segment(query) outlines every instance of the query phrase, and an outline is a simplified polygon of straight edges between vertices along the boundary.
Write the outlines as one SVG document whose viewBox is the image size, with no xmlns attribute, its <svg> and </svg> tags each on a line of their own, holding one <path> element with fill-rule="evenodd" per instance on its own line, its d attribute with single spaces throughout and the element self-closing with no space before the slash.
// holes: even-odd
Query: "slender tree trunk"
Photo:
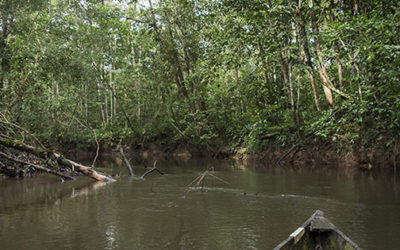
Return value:
<svg viewBox="0 0 400 250">
<path fill-rule="evenodd" d="M 100 81 L 97 81 L 97 86 L 98 100 L 101 114 L 103 126 L 105 123 L 105 115 L 104 106 L 103 106 L 101 98 L 102 96 Z"/>
<path fill-rule="evenodd" d="M 337 66 L 338 74 L 339 86 L 342 91 L 344 87 L 343 84 L 343 75 L 341 59 L 339 53 L 338 48 L 336 51 L 336 56 Z"/>
<path fill-rule="evenodd" d="M 113 99 L 114 94 L 113 90 L 112 73 L 112 66 L 109 73 L 109 83 L 110 99 L 110 117 L 111 121 L 113 117 L 114 98 Z"/>
<path fill-rule="evenodd" d="M 309 69 L 308 72 L 308 76 L 309 74 L 310 81 L 312 88 L 312 89 L 314 100 L 315 103 L 318 111 L 322 111 L 321 105 L 320 105 L 318 93 L 315 81 L 314 73 L 313 75 L 312 69 Z"/>
<path fill-rule="evenodd" d="M 133 113 L 136 114 L 137 119 L 139 122 L 140 124 L 141 114 L 141 104 L 139 96 L 137 99 L 136 110 L 135 109 Z M 135 49 L 132 45 L 131 47 L 132 63 L 132 70 L 135 71 L 136 71 L 136 63 L 135 59 L 136 57 Z M 140 87 L 137 82 L 136 79 L 136 75 L 133 79 L 133 83 L 135 91 L 139 94 L 137 95 L 140 96 Z"/>
<path fill-rule="evenodd" d="M 354 61 L 356 60 L 353 60 L 353 64 L 356 71 L 357 79 L 358 89 L 360 102 L 361 101 L 363 100 L 362 96 L 362 92 L 360 79 L 361 75 L 360 74 L 360 70 L 358 65 L 359 64 Z"/>
<path fill-rule="evenodd" d="M 113 84 L 113 104 L 114 102 L 113 111 L 113 115 L 116 116 L 117 114 L 117 92 L 115 82 Z"/>
<path fill-rule="evenodd" d="M 338 75 L 339 86 L 340 90 L 343 90 L 344 86 L 343 85 L 343 76 L 342 65 L 340 56 L 340 52 L 339 48 L 338 43 L 335 43 L 334 48 L 336 59 Z M 332 10 L 330 17 L 331 15 L 331 22 L 335 22 L 336 18 Z M 334 3 L 333 2 L 329 3 L 331 4 L 332 8 L 336 7 Z"/>
<path fill-rule="evenodd" d="M 281 52 L 280 55 L 281 65 L 281 69 L 284 81 L 284 85 L 285 85 L 288 91 L 289 101 L 290 99 L 290 104 L 292 112 L 293 119 L 293 123 L 298 130 L 298 124 L 296 116 L 296 109 L 293 92 L 292 70 L 292 68 L 289 61 L 285 58 L 283 57 L 285 56 L 283 52 Z"/>
<path fill-rule="evenodd" d="M 297 115 L 297 111 L 294 99 L 293 86 L 292 71 L 292 67 L 289 63 L 288 70 L 288 76 L 289 88 L 289 92 L 291 107 L 293 118 L 293 122 L 297 130 L 299 129 L 298 119 Z"/>
<path fill-rule="evenodd" d="M 353 52 L 350 52 L 348 55 L 349 58 L 351 62 L 352 68 L 352 76 L 355 77 L 354 70 L 354 68 L 357 72 L 357 77 L 358 89 L 359 93 L 360 101 L 362 101 L 362 95 L 360 82 L 360 78 L 361 76 L 359 67 L 357 62 L 356 61 L 356 57 Z M 339 40 L 342 45 L 345 49 L 347 49 L 346 45 L 343 40 L 339 37 L 338 38 Z M 354 101 L 349 95 L 348 98 L 353 100 Z"/>
<path fill-rule="evenodd" d="M 260 41 L 258 45 L 259 47 L 260 55 L 260 59 L 262 67 L 263 75 L 264 82 L 266 85 L 267 86 L 269 82 L 269 78 L 267 68 L 265 57 L 265 54 L 264 49 Z"/>
<path fill-rule="evenodd" d="M 2 13 L 1 17 L 2 17 L 1 21 L 2 33 L 0 39 L 0 53 L 1 59 L 0 86 L 0 91 L 4 89 L 6 86 L 5 82 L 7 73 L 8 73 L 9 69 L 9 55 L 6 40 L 10 32 L 10 24 L 11 20 L 9 20 L 7 15 L 6 13 Z M 10 4 L 10 0 L 5 0 L 4 6 L 9 6 Z"/>
<path fill-rule="evenodd" d="M 85 122 L 87 125 L 88 121 L 88 98 L 89 100 L 88 94 L 89 96 L 88 90 L 88 86 L 86 83 L 85 88 L 85 95 L 84 100 L 85 116 Z"/>
<path fill-rule="evenodd" d="M 167 57 L 174 76 L 175 82 L 177 86 L 179 91 L 185 99 L 189 99 L 189 97 L 186 89 L 183 85 L 183 77 L 182 72 L 180 68 L 179 62 L 177 57 L 176 52 L 172 51 L 169 50 L 168 46 L 165 42 L 159 30 L 152 5 L 152 1 L 148 0 L 150 8 L 154 31 L 155 31 L 158 38 L 164 50 Z"/>
<path fill-rule="evenodd" d="M 301 123 L 301 122 L 299 114 L 300 100 L 300 89 L 301 87 L 300 76 L 298 73 L 297 78 L 297 98 L 296 113 L 297 121 L 299 125 L 299 128 Z M 299 137 L 300 135 L 300 131 L 298 131 L 299 133 Z"/>
<path fill-rule="evenodd" d="M 306 32 L 305 23 L 305 22 L 302 15 L 301 8 L 301 0 L 299 2 L 297 13 L 299 17 L 300 21 L 298 25 L 299 33 L 298 31 L 299 41 L 300 43 L 304 52 L 305 58 L 304 62 L 309 76 L 313 94 L 314 100 L 316 106 L 318 111 L 322 111 L 321 105 L 320 105 L 318 93 L 315 80 L 314 73 L 314 67 L 311 58 L 311 56 L 309 48 L 308 37 Z"/>
<path fill-rule="evenodd" d="M 118 94 L 116 90 L 116 80 L 115 69 L 115 65 L 112 65 L 112 72 L 110 73 L 114 72 L 114 78 L 111 78 L 112 88 L 112 92 L 113 104 L 114 104 L 112 109 L 113 111 L 113 115 L 116 116 L 117 112 L 117 94 Z M 113 45 L 113 50 L 116 51 L 116 40 L 114 40 Z"/>
<path fill-rule="evenodd" d="M 326 87 L 326 85 L 323 85 L 323 88 L 326 99 L 329 106 L 332 107 L 334 106 L 334 102 L 332 92 L 330 88 Z"/>
<path fill-rule="evenodd" d="M 104 93 L 104 98 L 105 104 L 104 102 L 105 111 L 104 109 L 105 113 L 105 119 L 107 123 L 109 120 L 108 105 L 108 100 L 107 89 Z"/>
<path fill-rule="evenodd" d="M 314 34 L 315 37 L 314 46 L 315 51 L 319 60 L 318 66 L 318 70 L 320 74 L 321 79 L 323 82 L 323 88 L 324 92 L 327 102 L 330 107 L 333 107 L 334 103 L 332 92 L 330 88 L 328 88 L 331 82 L 328 77 L 324 63 L 324 62 L 318 36 L 319 34 L 319 30 L 317 25 L 318 25 L 315 19 L 316 18 L 312 10 L 311 14 L 311 18 L 312 30 Z M 314 0 L 312 0 L 312 4 L 314 7 Z"/>
</svg>

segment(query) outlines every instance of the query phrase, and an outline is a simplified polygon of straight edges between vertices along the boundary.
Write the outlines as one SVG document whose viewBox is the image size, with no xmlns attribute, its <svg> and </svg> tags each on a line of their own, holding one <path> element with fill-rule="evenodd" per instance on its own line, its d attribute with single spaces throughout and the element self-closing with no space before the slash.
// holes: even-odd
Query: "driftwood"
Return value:
<svg viewBox="0 0 400 250">
<path fill-rule="evenodd" d="M 36 164 L 23 161 L 15 158 L 2 152 L 0 152 L 0 156 L 14 162 L 25 165 L 28 165 L 36 169 L 37 170 L 49 173 L 55 175 L 59 176 L 64 179 L 70 180 L 74 180 L 75 178 L 72 177 L 61 172 L 50 169 Z"/>
<path fill-rule="evenodd" d="M 123 151 L 123 147 L 121 146 L 119 146 L 119 152 L 124 161 L 125 164 L 129 172 L 130 177 L 131 176 L 134 176 L 134 173 L 132 169 L 131 165 L 129 161 L 125 155 Z"/>
<path fill-rule="evenodd" d="M 16 149 L 25 152 L 29 153 L 38 157 L 45 160 L 50 159 L 59 164 L 81 173 L 98 181 L 111 182 L 115 181 L 114 179 L 98 172 L 91 168 L 75 162 L 66 158 L 60 154 L 56 153 L 51 150 L 45 150 L 31 146 L 19 141 L 12 139 L 7 139 L 0 137 L 0 144 L 4 146 Z"/>
<path fill-rule="evenodd" d="M 157 161 L 156 159 L 153 165 L 153 168 L 152 168 L 144 173 L 141 177 L 143 179 L 149 174 L 155 171 L 156 171 L 160 174 L 163 175 L 165 174 L 158 169 L 157 169 L 156 165 Z"/>
</svg>

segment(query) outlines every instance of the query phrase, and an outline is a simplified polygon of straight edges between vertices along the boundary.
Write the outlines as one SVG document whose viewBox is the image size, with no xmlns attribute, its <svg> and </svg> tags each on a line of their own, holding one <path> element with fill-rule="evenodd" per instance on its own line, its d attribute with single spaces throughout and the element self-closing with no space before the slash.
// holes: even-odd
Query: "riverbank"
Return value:
<svg viewBox="0 0 400 250">
<path fill-rule="evenodd" d="M 351 148 L 338 150 L 331 147 L 316 145 L 300 146 L 293 148 L 272 148 L 255 153 L 248 152 L 247 148 L 242 148 L 232 149 L 228 147 L 220 147 L 214 150 L 207 149 L 191 146 L 162 146 L 154 144 L 143 144 L 126 148 L 125 152 L 128 157 L 134 163 L 139 163 L 147 160 L 156 159 L 176 159 L 207 158 L 232 160 L 245 165 L 251 164 L 260 165 L 276 165 L 300 167 L 332 166 L 350 168 L 359 168 L 367 170 L 394 168 L 400 161 L 400 154 L 380 149 L 357 149 Z M 73 148 L 65 149 L 66 156 L 77 161 L 87 161 L 93 158 L 96 153 L 92 150 L 80 150 Z M 122 162 L 120 154 L 111 147 L 106 145 L 102 145 L 100 151 L 99 159 L 110 159 Z"/>
</svg>

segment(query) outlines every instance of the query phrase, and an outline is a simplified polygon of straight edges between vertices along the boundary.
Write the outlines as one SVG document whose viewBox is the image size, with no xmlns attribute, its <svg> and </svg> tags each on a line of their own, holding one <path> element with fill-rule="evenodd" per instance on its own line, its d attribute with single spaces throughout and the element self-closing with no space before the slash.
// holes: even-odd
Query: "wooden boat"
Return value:
<svg viewBox="0 0 400 250">
<path fill-rule="evenodd" d="M 361 248 L 340 231 L 327 219 L 324 217 L 324 213 L 318 209 L 303 225 L 296 230 L 284 241 L 274 248 L 274 250 L 284 250 L 288 249 L 292 250 L 303 249 L 323 250 L 328 249 L 340 249 L 347 250 L 354 249 L 359 250 Z"/>
</svg>

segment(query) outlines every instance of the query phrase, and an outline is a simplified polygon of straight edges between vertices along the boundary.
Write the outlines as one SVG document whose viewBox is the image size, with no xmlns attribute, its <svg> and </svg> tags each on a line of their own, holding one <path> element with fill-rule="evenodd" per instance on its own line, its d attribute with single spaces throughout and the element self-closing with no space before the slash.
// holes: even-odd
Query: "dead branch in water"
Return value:
<svg viewBox="0 0 400 250">
<path fill-rule="evenodd" d="M 152 168 L 144 173 L 141 177 L 143 179 L 149 174 L 155 171 L 157 171 L 159 174 L 164 175 L 164 173 L 159 170 L 156 166 L 157 161 L 156 159 L 153 165 L 153 168 Z"/>
<path fill-rule="evenodd" d="M 230 183 L 210 173 L 210 172 L 214 170 L 214 169 L 212 166 L 211 168 L 206 170 L 201 174 L 194 179 L 188 186 L 189 187 L 200 186 L 198 185 L 203 184 L 203 179 L 204 181 L 206 176 L 210 176 L 228 185 L 232 185 Z M 196 182 L 196 184 L 192 185 L 192 184 Z"/>
<path fill-rule="evenodd" d="M 210 173 L 212 171 L 214 171 L 214 168 L 212 167 L 206 170 L 194 179 L 187 187 L 189 188 L 188 190 L 185 194 L 184 197 L 186 197 L 186 196 L 191 190 L 190 188 L 192 188 L 196 186 L 200 186 L 201 184 L 201 190 L 203 190 L 203 186 L 205 178 L 208 176 L 210 176 L 224 183 L 224 184 L 231 185 L 230 183 Z"/>
<path fill-rule="evenodd" d="M 119 151 L 120 154 L 123 159 L 126 166 L 129 172 L 129 173 L 130 176 L 134 176 L 134 171 L 133 173 L 132 167 L 129 161 L 125 155 L 123 151 L 123 147 L 120 145 L 118 145 Z"/>
</svg>

